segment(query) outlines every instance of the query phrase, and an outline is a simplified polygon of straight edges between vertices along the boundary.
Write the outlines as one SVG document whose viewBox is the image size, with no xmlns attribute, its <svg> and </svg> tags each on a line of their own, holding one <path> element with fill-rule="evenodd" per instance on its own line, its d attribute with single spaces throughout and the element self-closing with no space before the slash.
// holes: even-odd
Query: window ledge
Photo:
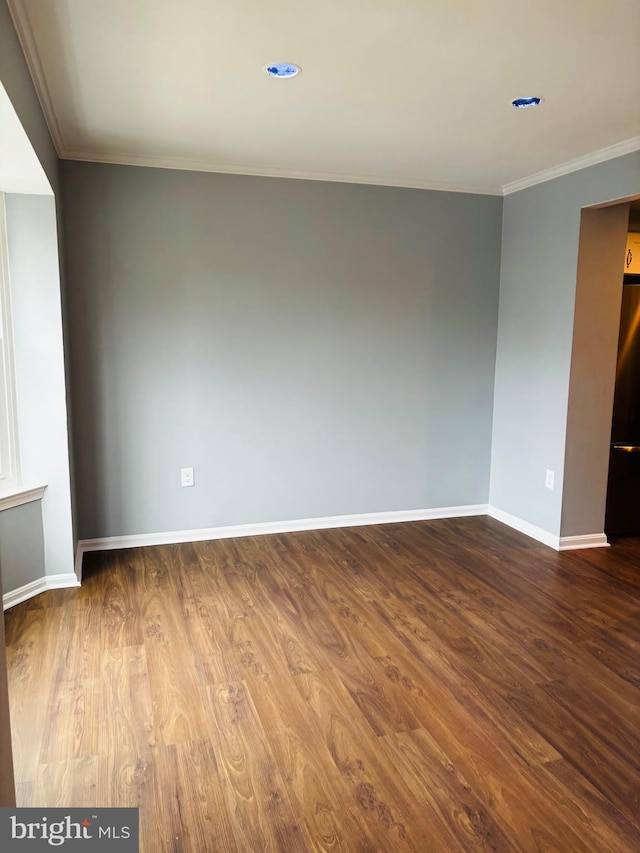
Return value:
<svg viewBox="0 0 640 853">
<path fill-rule="evenodd" d="M 42 499 L 46 485 L 32 486 L 26 486 L 22 485 L 13 487 L 6 489 L 0 490 L 0 511 L 10 509 L 24 504 Z"/>
</svg>

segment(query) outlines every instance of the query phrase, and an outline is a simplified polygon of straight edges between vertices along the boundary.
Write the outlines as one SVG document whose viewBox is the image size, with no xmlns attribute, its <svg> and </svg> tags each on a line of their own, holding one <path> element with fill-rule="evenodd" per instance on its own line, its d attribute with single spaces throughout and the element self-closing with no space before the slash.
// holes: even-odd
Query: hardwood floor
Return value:
<svg viewBox="0 0 640 853">
<path fill-rule="evenodd" d="M 444 851 L 639 851 L 640 845 L 640 541 L 620 540 L 611 548 L 558 554 L 487 518 L 470 518 L 227 540 L 86 555 L 83 588 L 46 593 L 7 612 L 6 623 L 14 753 L 19 806 L 139 806 L 143 851 Z"/>
</svg>

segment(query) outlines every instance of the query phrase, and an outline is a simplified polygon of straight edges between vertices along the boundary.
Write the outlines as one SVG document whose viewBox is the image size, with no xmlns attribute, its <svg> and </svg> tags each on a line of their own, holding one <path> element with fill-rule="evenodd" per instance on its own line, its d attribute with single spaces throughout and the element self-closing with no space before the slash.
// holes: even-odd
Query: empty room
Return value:
<svg viewBox="0 0 640 853">
<path fill-rule="evenodd" d="M 204 0 L 0 0 L 0 568 L 4 613 L 0 662 L 0 848 L 70 847 L 196 853 L 263 851 L 538 851 L 632 853 L 640 849 L 640 10 L 637 0 L 493 3 L 350 0 L 311 3 Z"/>
</svg>

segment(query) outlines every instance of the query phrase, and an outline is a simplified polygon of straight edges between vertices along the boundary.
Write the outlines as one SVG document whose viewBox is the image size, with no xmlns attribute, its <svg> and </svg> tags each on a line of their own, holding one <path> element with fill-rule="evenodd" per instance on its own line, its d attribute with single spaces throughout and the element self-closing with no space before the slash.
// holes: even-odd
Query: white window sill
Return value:
<svg viewBox="0 0 640 853">
<path fill-rule="evenodd" d="M 47 485 L 31 486 L 20 485 L 5 489 L 0 489 L 0 511 L 10 509 L 24 504 L 42 499 L 46 486 Z"/>
</svg>

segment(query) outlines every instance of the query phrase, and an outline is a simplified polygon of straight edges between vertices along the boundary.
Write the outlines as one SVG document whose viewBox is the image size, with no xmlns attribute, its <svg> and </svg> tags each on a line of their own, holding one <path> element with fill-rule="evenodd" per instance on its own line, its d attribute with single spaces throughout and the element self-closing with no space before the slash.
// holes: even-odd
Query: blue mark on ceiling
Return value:
<svg viewBox="0 0 640 853">
<path fill-rule="evenodd" d="M 520 108 L 527 108 L 536 106 L 541 103 L 541 98 L 537 97 L 526 97 L 524 98 L 519 98 L 515 99 L 511 102 L 513 107 Z"/>
<path fill-rule="evenodd" d="M 266 70 L 270 77 L 289 78 L 295 76 L 300 72 L 300 68 L 296 65 L 291 63 L 275 63 L 267 66 Z"/>
</svg>

